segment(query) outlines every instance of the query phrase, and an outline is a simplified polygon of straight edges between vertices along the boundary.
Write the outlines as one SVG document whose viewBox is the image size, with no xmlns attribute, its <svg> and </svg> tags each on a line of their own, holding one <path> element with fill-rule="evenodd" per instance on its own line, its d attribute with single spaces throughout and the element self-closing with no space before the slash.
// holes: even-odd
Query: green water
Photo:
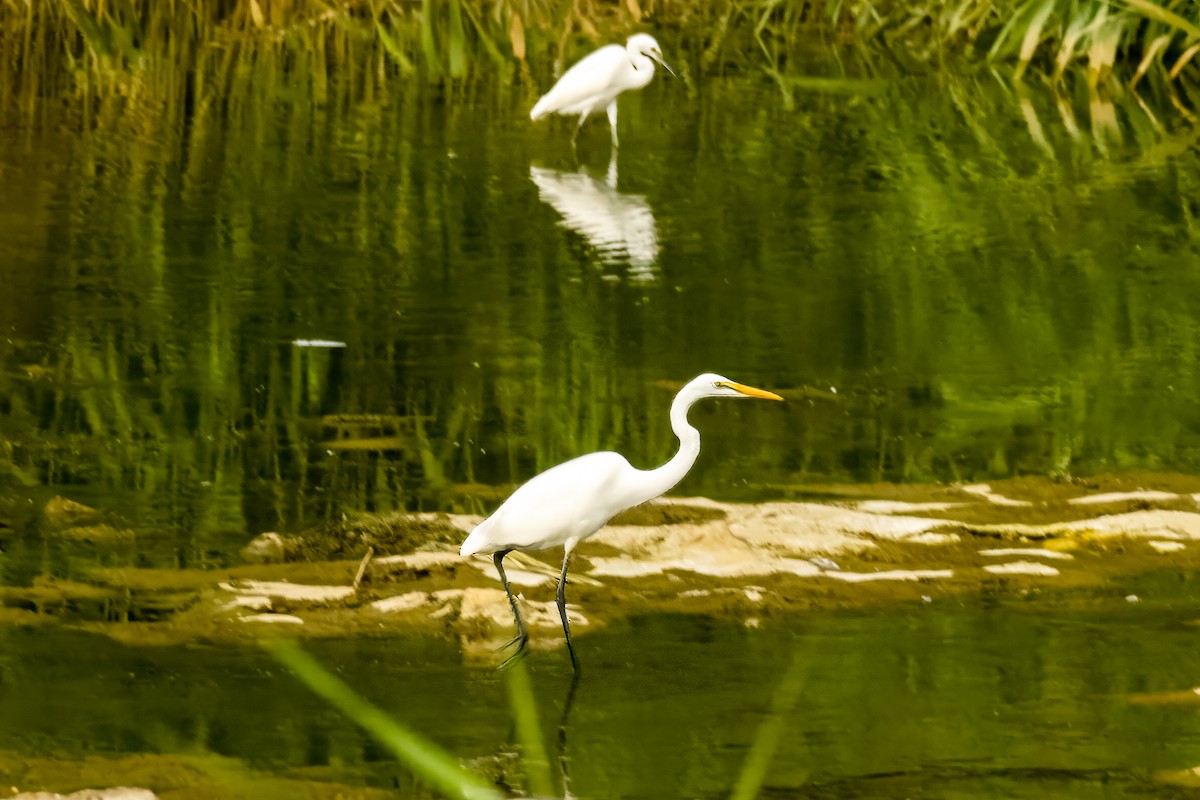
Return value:
<svg viewBox="0 0 1200 800">
<path fill-rule="evenodd" d="M 1192 797 L 1195 790 L 1176 789 L 1154 778 L 1157 770 L 1188 769 L 1200 762 L 1200 732 L 1195 705 L 1130 703 L 1131 694 L 1186 690 L 1197 681 L 1196 620 L 1200 607 L 1189 576 L 1164 574 L 1135 579 L 1093 598 L 943 602 L 864 613 L 820 613 L 774 620 L 760 629 L 688 616 L 639 617 L 622 627 L 578 637 L 579 656 L 586 668 L 565 723 L 561 717 L 570 679 L 563 652 L 535 653 L 528 662 L 556 775 L 565 762 L 570 792 L 577 798 L 728 798 L 788 669 L 799 683 L 796 705 L 787 715 L 761 797 L 1085 798 Z M 257 769 L 286 775 L 335 764 L 346 783 L 401 788 L 400 796 L 425 797 L 404 770 L 352 724 L 332 711 L 255 647 L 130 648 L 78 634 L 15 630 L 4 633 L 0 677 L 0 746 L 36 754 L 211 753 L 241 758 Z M 504 686 L 494 669 L 462 666 L 456 644 L 422 639 L 369 639 L 310 642 L 306 647 L 374 703 L 478 768 L 517 749 Z M 62 657 L 64 652 L 87 652 L 87 670 Z M 1131 605 L 1119 594 L 1138 591 L 1143 602 Z"/>
<path fill-rule="evenodd" d="M 488 509 L 472 486 L 511 484 L 579 452 L 613 447 L 644 467 L 665 461 L 675 446 L 665 413 L 675 386 L 706 369 L 789 394 L 787 408 L 710 403 L 694 410 L 706 451 L 678 492 L 734 499 L 786 496 L 816 482 L 975 480 L 1023 474 L 1076 475 L 1130 469 L 1197 470 L 1200 450 L 1195 199 L 1200 186 L 1194 130 L 1164 97 L 1011 90 L 989 78 L 873 78 L 851 66 L 822 92 L 792 88 L 791 107 L 778 87 L 752 74 L 690 82 L 663 80 L 622 101 L 622 149 L 611 184 L 605 125 L 586 128 L 573 158 L 567 124 L 527 122 L 533 85 L 373 86 L 366 74 L 319 95 L 307 79 L 265 59 L 187 103 L 97 101 L 86 115 L 65 101 L 4 119 L 0 136 L 0 486 L 39 501 L 56 492 L 118 512 L 144 534 L 144 558 L 153 563 L 210 563 L 263 529 L 294 529 L 356 509 Z M 297 339 L 336 340 L 344 348 L 296 347 Z M 1 521 L 21 520 L 19 503 Z"/>
<path fill-rule="evenodd" d="M 693 410 L 705 450 L 678 492 L 735 500 L 793 496 L 825 482 L 920 482 L 1200 468 L 1199 165 L 1186 88 L 1093 91 L 1071 78 L 1062 93 L 1003 85 L 985 73 L 953 79 L 886 75 L 841 54 L 803 65 L 821 84 L 740 73 L 654 84 L 621 102 L 621 155 L 613 162 L 603 124 L 585 129 L 573 156 L 569 124 L 528 123 L 533 83 L 472 81 L 436 88 L 397 81 L 368 66 L 317 79 L 295 55 L 263 48 L 179 80 L 48 97 L 0 115 L 0 583 L 29 584 L 41 575 L 80 578 L 94 564 L 213 567 L 237 562 L 239 548 L 262 530 L 298 530 L 360 510 L 489 510 L 500 487 L 581 452 L 612 447 L 643 467 L 663 462 L 676 446 L 665 414 L 675 386 L 708 369 L 788 395 L 788 405 L 708 403 Z M 577 640 L 587 672 L 563 729 L 573 795 L 582 798 L 728 797 L 777 687 L 795 659 L 801 683 L 761 797 L 1184 797 L 1153 774 L 1200 764 L 1200 732 L 1193 707 L 1130 704 L 1129 693 L 1185 690 L 1197 683 L 1196 602 L 1186 576 L 1155 575 L 1085 603 L 974 602 L 770 620 L 758 631 L 700 618 L 646 617 Z M 0 748 L 30 754 L 217 753 L 236 757 L 271 774 L 334 766 L 345 782 L 418 791 L 398 764 L 253 647 L 133 648 L 65 630 L 0 628 Z M 456 643 L 413 638 L 312 642 L 314 652 L 369 698 L 464 759 L 512 751 L 513 724 L 495 672 L 464 665 Z M 137 540 L 102 552 L 67 553 L 44 541 L 37 512 L 55 494 L 90 505 Z M 561 652 L 531 657 L 547 738 L 553 743 L 569 682 Z M 682 72 L 699 55 L 660 35 Z"/>
</svg>

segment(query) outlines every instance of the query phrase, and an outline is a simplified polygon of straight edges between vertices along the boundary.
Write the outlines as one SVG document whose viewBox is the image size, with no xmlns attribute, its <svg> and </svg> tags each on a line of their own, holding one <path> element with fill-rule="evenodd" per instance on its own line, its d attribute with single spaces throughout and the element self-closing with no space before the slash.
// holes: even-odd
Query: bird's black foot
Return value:
<svg viewBox="0 0 1200 800">
<path fill-rule="evenodd" d="M 528 640 L 528 635 L 522 631 L 515 638 L 499 648 L 497 650 L 503 650 L 516 645 L 516 649 L 499 665 L 497 669 L 505 669 L 522 658 L 527 654 L 526 647 Z"/>
</svg>

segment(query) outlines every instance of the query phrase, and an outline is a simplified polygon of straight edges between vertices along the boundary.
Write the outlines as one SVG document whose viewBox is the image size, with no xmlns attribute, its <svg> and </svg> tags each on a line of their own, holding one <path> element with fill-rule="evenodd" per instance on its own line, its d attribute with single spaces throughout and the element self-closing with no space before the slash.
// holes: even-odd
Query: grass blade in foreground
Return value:
<svg viewBox="0 0 1200 800">
<path fill-rule="evenodd" d="M 768 769 L 777 749 L 784 729 L 785 719 L 795 706 L 802 686 L 802 660 L 797 652 L 775 692 L 767 717 L 758 730 L 730 800 L 753 800 L 757 795 L 766 777 Z"/>
<path fill-rule="evenodd" d="M 525 659 L 519 659 L 506 668 L 505 675 L 510 704 L 516 724 L 517 733 L 523 749 L 524 763 L 531 790 L 535 797 L 550 797 L 554 795 L 549 762 L 538 720 L 537 707 Z"/>
<path fill-rule="evenodd" d="M 448 797 L 464 800 L 502 800 L 502 796 L 491 786 L 465 769 L 451 756 L 439 747 L 411 731 L 362 698 L 293 642 L 284 640 L 266 640 L 262 645 L 310 688 L 371 734 L 405 764 L 422 780 Z"/>
</svg>

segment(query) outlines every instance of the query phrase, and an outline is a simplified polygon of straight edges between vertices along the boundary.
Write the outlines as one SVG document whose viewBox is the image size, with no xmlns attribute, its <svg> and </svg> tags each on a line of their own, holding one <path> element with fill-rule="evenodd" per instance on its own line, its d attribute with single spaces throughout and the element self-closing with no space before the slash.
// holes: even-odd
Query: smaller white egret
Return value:
<svg viewBox="0 0 1200 800">
<path fill-rule="evenodd" d="M 578 671 L 565 604 L 565 586 L 569 557 L 575 546 L 601 529 L 616 514 L 670 491 L 688 472 L 700 453 L 700 432 L 686 420 L 689 408 L 703 398 L 758 398 L 782 401 L 779 395 L 732 381 L 708 372 L 693 379 L 678 392 L 670 408 L 671 427 L 681 444 L 674 458 L 652 471 L 636 469 L 618 452 L 598 452 L 584 455 L 546 470 L 521 486 L 490 516 L 476 526 L 461 546 L 460 555 L 491 554 L 513 611 L 517 628 L 515 658 L 521 654 L 529 638 L 503 567 L 503 559 L 510 551 L 535 551 L 563 545 L 564 555 L 556 599 L 573 667 Z"/>
<path fill-rule="evenodd" d="M 653 79 L 656 61 L 674 76 L 674 72 L 664 60 L 658 42 L 649 34 L 635 34 L 629 38 L 625 46 L 612 44 L 602 47 L 583 58 L 566 71 L 550 91 L 543 95 L 531 111 L 531 120 L 536 120 L 550 113 L 579 114 L 580 118 L 572 142 L 588 116 L 601 109 L 605 109 L 611 126 L 613 147 L 618 146 L 616 97 L 624 91 L 643 88 Z"/>
</svg>

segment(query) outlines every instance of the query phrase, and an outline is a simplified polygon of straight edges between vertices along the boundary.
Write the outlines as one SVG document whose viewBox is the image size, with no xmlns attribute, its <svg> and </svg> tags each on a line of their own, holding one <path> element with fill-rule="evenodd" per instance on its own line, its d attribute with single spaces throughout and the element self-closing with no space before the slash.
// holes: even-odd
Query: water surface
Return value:
<svg viewBox="0 0 1200 800">
<path fill-rule="evenodd" d="M 999 600 L 953 599 L 854 613 L 821 612 L 769 621 L 758 628 L 693 616 L 650 616 L 576 639 L 585 671 L 565 725 L 561 717 L 571 678 L 564 652 L 534 652 L 529 661 L 547 743 L 556 766 L 565 758 L 570 792 L 579 799 L 728 797 L 785 675 L 800 685 L 795 706 L 788 714 L 762 797 L 923 797 L 1120 798 L 1193 796 L 1156 778 L 1157 771 L 1189 769 L 1200 762 L 1200 735 L 1195 704 L 1130 702 L 1142 695 L 1186 690 L 1197 681 L 1195 622 L 1200 612 L 1190 575 L 1166 573 L 1126 581 L 1099 594 Z M 260 770 L 297 775 L 307 768 L 336 766 L 354 784 L 403 787 L 403 796 L 423 796 L 404 770 L 352 723 L 324 705 L 256 647 L 137 648 L 77 633 L 9 630 L 0 664 L 0 746 L 37 754 L 211 753 L 241 758 Z M 480 770 L 499 758 L 519 780 L 513 726 L 501 677 L 487 665 L 464 664 L 455 643 L 418 638 L 311 641 L 305 646 L 371 701 Z M 87 652 L 90 669 L 82 672 L 63 652 Z M 1137 591 L 1142 602 L 1128 603 L 1120 593 Z"/>
<path fill-rule="evenodd" d="M 1075 475 L 1140 468 L 1194 471 L 1200 442 L 1195 209 L 1195 133 L 1164 98 L 1016 91 L 988 79 L 864 78 L 848 66 L 836 92 L 791 89 L 791 106 L 777 86 L 753 74 L 659 82 L 622 101 L 622 151 L 614 164 L 603 124 L 586 129 L 573 156 L 569 123 L 529 124 L 530 85 L 449 89 L 349 86 L 325 97 L 265 58 L 250 82 L 217 87 L 193 106 L 103 105 L 85 122 L 57 104 L 0 126 L 0 434 L 0 481 L 41 499 L 54 492 L 122 511 L 157 544 L 145 556 L 155 563 L 206 563 L 263 529 L 298 528 L 347 511 L 402 509 L 485 510 L 497 501 L 476 488 L 513 482 L 589 449 L 616 448 L 644 467 L 663 462 L 675 447 L 665 413 L 675 386 L 706 369 L 785 392 L 787 408 L 711 403 L 694 410 L 706 451 L 678 492 L 738 500 L 786 495 L 818 482 L 973 480 L 1019 475 Z"/>
<path fill-rule="evenodd" d="M 1167 94 L 1067 81 L 1061 93 L 968 78 L 893 76 L 820 55 L 802 66 L 828 82 L 738 73 L 661 81 L 621 102 L 622 150 L 614 161 L 603 124 L 585 130 L 573 155 L 569 124 L 528 124 L 536 87 L 527 81 L 420 86 L 365 69 L 325 81 L 268 49 L 197 80 L 185 98 L 148 79 L 124 94 L 61 98 L 0 120 L 0 583 L 86 577 L 91 566 L 227 566 L 256 533 L 297 530 L 363 510 L 490 510 L 509 486 L 569 456 L 609 447 L 651 467 L 675 450 L 665 410 L 677 386 L 705 370 L 785 393 L 789 404 L 709 403 L 693 410 L 705 450 L 678 492 L 734 500 L 794 496 L 819 485 L 1073 476 L 1146 469 L 1194 473 L 1200 465 L 1196 132 Z M 763 797 L 1184 797 L 1155 774 L 1200 764 L 1194 706 L 1130 703 L 1130 694 L 1186 690 L 1197 682 L 1192 575 L 1159 574 L 1090 598 L 968 600 L 761 621 L 761 628 L 691 617 L 647 617 L 578 638 L 586 673 L 563 731 L 572 794 L 581 798 L 724 798 L 736 782 L 777 686 L 794 662 L 800 689 Z M 281 775 L 333 768 L 344 782 L 418 792 L 400 766 L 253 647 L 142 648 L 67 630 L 0 627 L 0 748 L 26 755 L 217 753 Z M 311 642 L 311 648 L 363 694 L 461 758 L 511 762 L 512 723 L 500 678 L 449 641 L 387 638 Z M 47 538 L 38 512 L 54 494 L 96 507 L 105 521 L 137 534 L 118 547 L 66 552 Z M 569 682 L 561 652 L 530 657 L 548 740 L 554 742 Z"/>
</svg>

